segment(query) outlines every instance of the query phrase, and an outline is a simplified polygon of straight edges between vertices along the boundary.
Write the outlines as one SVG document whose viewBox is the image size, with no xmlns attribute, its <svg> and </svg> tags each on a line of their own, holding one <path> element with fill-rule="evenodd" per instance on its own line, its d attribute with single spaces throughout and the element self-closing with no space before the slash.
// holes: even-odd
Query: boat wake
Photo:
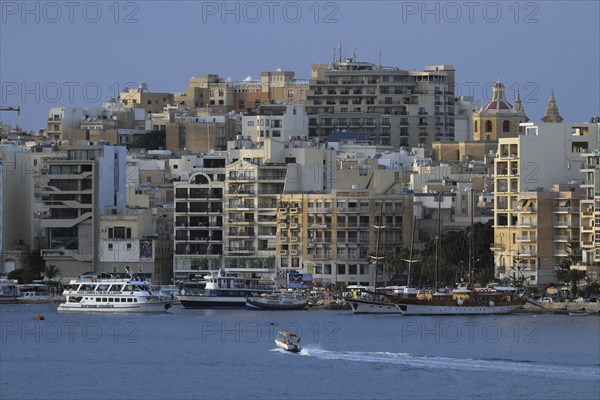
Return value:
<svg viewBox="0 0 600 400">
<path fill-rule="evenodd" d="M 407 353 L 375 352 L 339 352 L 308 348 L 304 348 L 300 354 L 323 360 L 343 360 L 348 361 L 402 365 L 415 368 L 428 369 L 460 370 L 465 371 L 490 372 L 500 372 L 531 376 L 568 379 L 587 380 L 600 380 L 600 368 L 594 366 L 560 365 L 545 364 L 527 361 L 511 361 L 499 359 L 466 359 L 415 355 Z"/>
</svg>

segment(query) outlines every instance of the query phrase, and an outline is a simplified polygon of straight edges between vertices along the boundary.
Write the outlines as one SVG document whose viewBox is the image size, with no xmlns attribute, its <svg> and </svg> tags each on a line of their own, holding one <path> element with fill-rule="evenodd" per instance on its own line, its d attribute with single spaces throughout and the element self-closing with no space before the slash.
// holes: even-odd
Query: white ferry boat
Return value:
<svg viewBox="0 0 600 400">
<path fill-rule="evenodd" d="M 17 298 L 20 294 L 18 287 L 18 280 L 11 280 L 2 278 L 0 281 L 0 304 L 7 303 L 17 303 Z"/>
<path fill-rule="evenodd" d="M 206 281 L 205 289 L 196 294 L 188 294 L 187 291 L 177 296 L 184 308 L 198 309 L 213 308 L 244 308 L 246 305 L 246 297 L 257 296 L 262 294 L 271 292 L 273 289 L 272 285 L 263 285 L 255 279 L 249 281 L 245 279 L 228 276 L 220 270 L 218 274 L 213 273 L 204 277 Z"/>
<path fill-rule="evenodd" d="M 65 288 L 63 294 L 66 300 L 60 304 L 57 310 L 64 312 L 105 312 L 109 313 L 130 312 L 160 312 L 167 311 L 175 301 L 170 296 L 158 291 L 152 291 L 149 282 L 130 276 L 126 278 L 101 278 L 91 275 L 85 275 L 76 280 L 72 280 Z"/>
</svg>

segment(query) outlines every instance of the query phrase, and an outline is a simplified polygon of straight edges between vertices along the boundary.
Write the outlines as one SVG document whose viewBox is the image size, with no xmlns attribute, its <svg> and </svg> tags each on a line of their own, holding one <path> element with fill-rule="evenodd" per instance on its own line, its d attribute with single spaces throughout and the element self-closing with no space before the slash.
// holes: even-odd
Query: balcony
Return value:
<svg viewBox="0 0 600 400">
<path fill-rule="evenodd" d="M 516 241 L 519 242 L 535 242 L 536 240 L 535 236 L 523 235 L 519 235 L 516 237 Z"/>
</svg>

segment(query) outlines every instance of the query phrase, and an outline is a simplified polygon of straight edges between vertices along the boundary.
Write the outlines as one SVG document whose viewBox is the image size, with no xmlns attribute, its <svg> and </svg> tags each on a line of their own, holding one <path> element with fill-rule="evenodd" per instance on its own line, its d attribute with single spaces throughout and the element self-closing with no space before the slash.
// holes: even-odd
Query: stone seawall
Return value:
<svg viewBox="0 0 600 400">
<path fill-rule="evenodd" d="M 600 315 L 600 302 L 587 302 L 582 303 L 578 302 L 557 302 L 555 303 L 545 303 L 543 307 L 538 307 L 529 303 L 528 302 L 520 312 L 537 313 L 563 314 L 567 314 L 570 312 L 579 311 L 583 308 L 591 315 Z"/>
</svg>

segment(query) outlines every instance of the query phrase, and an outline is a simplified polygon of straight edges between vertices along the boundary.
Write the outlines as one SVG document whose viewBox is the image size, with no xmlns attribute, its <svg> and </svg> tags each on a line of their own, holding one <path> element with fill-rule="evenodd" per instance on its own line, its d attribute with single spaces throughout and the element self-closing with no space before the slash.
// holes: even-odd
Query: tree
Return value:
<svg viewBox="0 0 600 400">
<path fill-rule="evenodd" d="M 13 279 L 17 280 L 19 284 L 26 284 L 31 283 L 34 277 L 32 272 L 30 269 L 26 268 L 20 268 L 12 271 L 7 274 L 7 278 L 9 279 Z"/>
<path fill-rule="evenodd" d="M 44 274 L 49 281 L 53 281 L 53 279 L 63 274 L 60 268 L 53 264 L 49 264 L 43 271 Z"/>
<path fill-rule="evenodd" d="M 557 279 L 558 280 L 570 285 L 570 291 L 573 296 L 577 296 L 578 284 L 586 275 L 586 271 L 571 268 L 572 265 L 576 264 L 579 259 L 581 252 L 578 242 L 571 242 L 567 244 L 567 251 L 568 255 L 564 257 L 556 267 L 554 274 Z"/>
<path fill-rule="evenodd" d="M 403 272 L 405 262 L 403 259 L 407 257 L 403 248 L 403 252 L 399 254 L 395 253 L 387 255 L 384 261 L 384 265 L 386 273 L 391 283 L 395 283 L 401 273 Z"/>
</svg>

